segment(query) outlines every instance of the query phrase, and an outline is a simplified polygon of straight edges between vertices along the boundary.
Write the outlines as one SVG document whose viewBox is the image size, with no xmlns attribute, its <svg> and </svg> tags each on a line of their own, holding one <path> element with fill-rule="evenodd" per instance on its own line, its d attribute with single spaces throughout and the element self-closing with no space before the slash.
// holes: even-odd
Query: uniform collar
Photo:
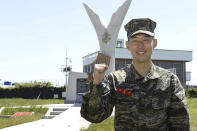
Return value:
<svg viewBox="0 0 197 131">
<path fill-rule="evenodd" d="M 157 66 L 155 65 L 151 62 L 151 65 L 150 70 L 146 77 L 141 76 L 136 70 L 134 67 L 133 62 L 131 65 L 129 69 L 128 75 L 127 78 L 129 81 L 136 81 L 145 79 L 143 80 L 146 81 L 150 79 L 154 79 L 159 78 L 162 74 Z"/>
<path fill-rule="evenodd" d="M 158 67 L 151 62 L 151 67 L 149 72 L 146 77 L 149 79 L 154 79 L 159 78 L 162 74 Z"/>
</svg>

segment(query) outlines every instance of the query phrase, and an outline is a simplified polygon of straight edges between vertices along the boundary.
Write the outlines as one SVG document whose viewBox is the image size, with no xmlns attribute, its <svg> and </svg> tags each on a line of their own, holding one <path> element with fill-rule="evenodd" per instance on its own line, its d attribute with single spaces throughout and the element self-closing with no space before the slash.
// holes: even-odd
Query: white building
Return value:
<svg viewBox="0 0 197 131">
<path fill-rule="evenodd" d="M 186 72 L 186 62 L 191 62 L 192 60 L 192 51 L 180 50 L 172 50 L 158 49 L 154 49 L 152 55 L 152 59 L 154 64 L 169 70 L 175 73 L 179 78 L 184 88 L 186 85 L 186 81 L 190 81 L 191 79 L 191 72 Z M 82 99 L 78 97 L 82 96 L 81 95 L 89 90 L 85 84 L 85 77 L 87 77 L 86 73 L 92 71 L 94 66 L 92 63 L 93 63 L 96 58 L 99 51 L 92 53 L 83 57 L 83 73 L 75 73 L 74 77 L 72 71 L 72 80 L 76 84 L 71 83 L 71 81 L 69 81 L 70 83 L 67 90 L 67 94 L 71 94 L 66 96 L 68 101 L 73 101 L 77 99 Z M 126 66 L 127 64 L 131 64 L 132 60 L 132 56 L 128 50 L 124 47 L 124 40 L 122 39 L 118 39 L 117 42 L 117 46 L 115 50 L 115 68 L 116 70 Z"/>
</svg>

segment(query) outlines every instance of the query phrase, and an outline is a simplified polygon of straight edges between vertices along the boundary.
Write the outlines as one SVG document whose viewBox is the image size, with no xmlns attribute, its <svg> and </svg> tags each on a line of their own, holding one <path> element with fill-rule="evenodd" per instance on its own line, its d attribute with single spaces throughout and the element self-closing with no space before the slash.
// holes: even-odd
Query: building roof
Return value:
<svg viewBox="0 0 197 131">
<path fill-rule="evenodd" d="M 152 60 L 157 60 L 174 61 L 178 61 L 191 62 L 192 60 L 192 51 L 182 50 L 174 50 L 158 49 L 154 49 L 152 55 Z M 127 48 L 116 48 L 115 53 L 115 58 L 118 59 L 131 59 L 133 58 L 131 54 L 130 53 Z M 89 54 L 83 57 L 83 65 L 91 64 L 96 58 L 99 51 L 97 51 L 91 54 Z"/>
<path fill-rule="evenodd" d="M 172 50 L 158 49 L 154 49 L 152 55 L 152 60 L 160 60 L 177 61 L 183 61 L 188 62 L 192 61 L 192 51 L 180 50 Z M 128 50 L 126 49 L 128 48 L 116 48 L 116 54 L 115 52 L 116 57 L 114 58 L 125 59 L 131 59 L 132 57 L 132 56 Z"/>
</svg>

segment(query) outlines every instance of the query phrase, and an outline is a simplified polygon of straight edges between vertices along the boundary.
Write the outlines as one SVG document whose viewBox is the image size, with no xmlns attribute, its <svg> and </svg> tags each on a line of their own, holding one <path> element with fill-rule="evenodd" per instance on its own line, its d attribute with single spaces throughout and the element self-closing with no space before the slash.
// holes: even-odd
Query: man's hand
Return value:
<svg viewBox="0 0 197 131">
<path fill-rule="evenodd" d="M 99 84 L 104 80 L 104 76 L 107 69 L 108 69 L 108 65 L 104 64 L 95 64 L 94 67 L 94 76 L 93 74 L 94 78 L 93 83 L 95 84 Z"/>
</svg>

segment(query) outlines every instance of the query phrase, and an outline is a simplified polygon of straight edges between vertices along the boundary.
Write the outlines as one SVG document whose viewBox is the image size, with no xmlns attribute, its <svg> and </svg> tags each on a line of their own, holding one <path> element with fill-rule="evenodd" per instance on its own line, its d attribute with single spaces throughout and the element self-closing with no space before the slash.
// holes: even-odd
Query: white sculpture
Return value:
<svg viewBox="0 0 197 131">
<path fill-rule="evenodd" d="M 108 74 L 114 71 L 115 71 L 115 53 L 116 43 L 120 28 L 122 24 L 124 18 L 127 12 L 129 7 L 132 0 L 126 0 L 123 4 L 123 5 L 119 7 L 117 11 L 112 15 L 110 22 L 108 26 L 105 24 L 103 20 L 101 20 L 97 13 L 96 13 L 91 9 L 84 3 L 84 6 L 89 16 L 94 27 L 96 31 L 99 42 L 100 50 L 104 55 L 112 57 L 110 59 L 110 64 L 108 69 L 106 73 Z"/>
</svg>

